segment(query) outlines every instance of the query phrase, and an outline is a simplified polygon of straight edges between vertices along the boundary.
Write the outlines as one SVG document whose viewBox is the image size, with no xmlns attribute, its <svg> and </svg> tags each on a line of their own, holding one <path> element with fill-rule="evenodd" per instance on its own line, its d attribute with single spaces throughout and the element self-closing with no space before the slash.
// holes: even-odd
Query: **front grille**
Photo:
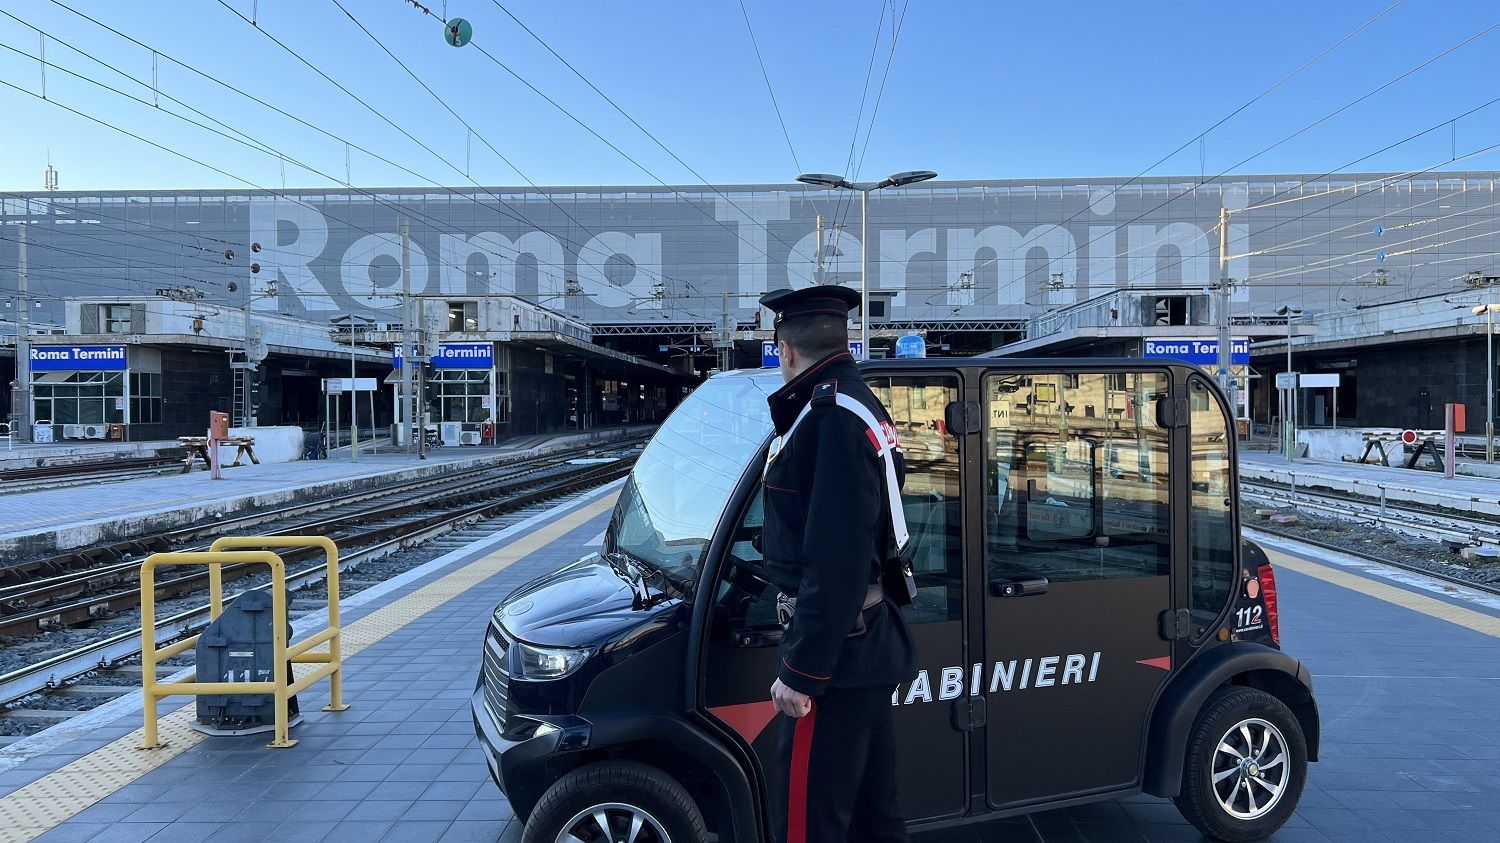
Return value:
<svg viewBox="0 0 1500 843">
<path fill-rule="evenodd" d="M 509 683 L 508 662 L 508 644 L 498 630 L 492 626 L 486 636 L 483 659 L 484 696 L 486 706 L 499 727 L 503 729 L 507 720 Z"/>
</svg>

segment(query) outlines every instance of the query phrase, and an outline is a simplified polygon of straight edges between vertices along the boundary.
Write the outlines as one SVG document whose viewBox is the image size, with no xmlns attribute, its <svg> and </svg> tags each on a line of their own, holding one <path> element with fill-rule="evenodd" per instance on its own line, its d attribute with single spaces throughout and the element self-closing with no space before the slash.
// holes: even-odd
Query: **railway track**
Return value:
<svg viewBox="0 0 1500 843">
<path fill-rule="evenodd" d="M 400 512 L 385 520 L 370 523 L 367 529 L 334 537 L 340 544 L 340 571 L 349 570 L 432 537 L 599 485 L 627 474 L 635 459 L 627 455 L 611 462 L 569 466 L 566 459 L 553 456 L 553 460 L 564 467 L 551 472 L 534 471 L 525 477 L 509 477 L 507 486 L 484 499 L 477 496 L 457 501 L 450 507 L 424 513 L 414 513 L 408 501 L 392 508 Z M 63 686 L 75 678 L 119 663 L 140 654 L 141 629 L 137 626 L 0 676 L 0 707 Z M 158 646 L 198 630 L 209 622 L 207 602 L 156 620 Z M 321 583 L 327 571 L 321 560 L 290 571 L 287 576 L 288 588 L 294 591 Z M 194 593 L 206 584 L 206 571 L 173 576 L 159 585 L 168 588 L 168 596 Z M 289 563 L 304 561 L 306 556 L 288 552 L 281 554 Z M 124 589 L 114 592 L 112 596 L 126 599 Z M 16 713 L 0 711 L 0 719 Z M 254 572 L 241 569 L 241 577 Z"/>
<path fill-rule="evenodd" d="M 1359 551 L 1343 545 L 1338 545 L 1264 525 L 1256 525 L 1245 529 L 1251 533 L 1260 532 L 1288 541 L 1307 545 L 1342 554 L 1385 566 L 1438 579 L 1451 584 L 1470 588 L 1493 595 L 1500 596 L 1500 586 L 1476 581 L 1435 570 L 1431 568 L 1402 562 Z"/>
<path fill-rule="evenodd" d="M 261 532 L 271 535 L 327 535 L 343 547 L 358 547 L 396 537 L 425 537 L 429 524 L 448 525 L 450 513 L 482 513 L 493 499 L 507 499 L 534 485 L 544 484 L 559 473 L 555 462 L 494 469 L 493 476 L 469 478 L 415 494 L 402 494 L 377 503 L 321 511 L 315 519 L 296 519 Z M 118 562 L 0 588 L 0 638 L 21 638 L 83 623 L 135 608 L 139 604 L 138 560 Z M 206 585 L 207 571 L 196 569 L 183 574 L 164 568 L 155 591 L 157 600 L 165 600 L 198 590 Z M 223 569 L 226 582 L 260 569 L 256 566 L 234 566 Z M 317 555 L 313 551 L 301 549 L 281 554 L 289 563 Z M 182 550 L 207 550 L 207 543 Z M 222 536 L 225 525 L 218 525 L 213 532 Z"/>
<path fill-rule="evenodd" d="M 254 512 L 169 531 L 82 548 L 73 549 L 49 557 L 13 562 L 0 567 L 0 617 L 37 608 L 35 600 L 18 603 L 18 587 L 39 580 L 53 580 L 79 571 L 99 571 L 119 563 L 137 564 L 142 556 L 168 549 L 183 549 L 182 544 L 206 535 L 223 535 L 226 531 L 243 530 L 269 523 L 284 524 L 284 528 L 312 529 L 320 521 L 356 516 L 359 507 L 372 503 L 387 507 L 402 499 L 418 504 L 462 491 L 463 487 L 498 470 L 547 464 L 568 456 L 583 456 L 604 448 L 627 447 L 644 441 L 644 437 L 630 437 L 607 443 L 598 443 L 535 455 L 499 460 L 456 472 L 406 483 L 396 489 L 382 489 L 306 501 L 288 506 Z"/>
<path fill-rule="evenodd" d="M 1277 505 L 1289 505 L 1343 519 L 1375 524 L 1403 534 L 1443 543 L 1469 545 L 1480 547 L 1500 547 L 1500 520 L 1467 517 L 1436 509 L 1386 501 L 1361 496 L 1241 480 L 1241 490 L 1245 498 L 1257 499 Z"/>
<path fill-rule="evenodd" d="M 181 467 L 185 455 L 130 458 L 59 465 L 51 465 L 0 470 L 0 494 L 29 492 L 69 485 L 115 481 L 154 475 L 170 467 Z"/>
</svg>

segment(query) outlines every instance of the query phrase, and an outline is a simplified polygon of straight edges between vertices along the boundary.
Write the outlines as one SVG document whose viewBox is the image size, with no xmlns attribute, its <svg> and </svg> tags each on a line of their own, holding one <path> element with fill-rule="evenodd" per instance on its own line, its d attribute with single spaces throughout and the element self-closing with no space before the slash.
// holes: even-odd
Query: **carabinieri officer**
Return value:
<svg viewBox="0 0 1500 843">
<path fill-rule="evenodd" d="M 881 589 L 882 567 L 893 552 L 892 520 L 881 445 L 894 449 L 899 442 L 886 410 L 865 383 L 847 347 L 847 314 L 861 301 L 858 292 L 837 285 L 768 292 L 760 303 L 775 312 L 776 341 L 785 385 L 768 398 L 777 435 L 766 467 L 763 548 L 768 576 L 780 590 L 777 613 L 784 627 L 777 678 L 771 688 L 772 700 L 782 715 L 780 782 L 773 786 L 781 841 L 785 843 L 841 843 L 845 841 L 906 841 L 905 825 L 898 809 L 891 702 L 894 687 L 915 675 L 914 648 L 903 618 Z M 872 419 L 838 403 L 838 395 L 854 397 Z"/>
</svg>

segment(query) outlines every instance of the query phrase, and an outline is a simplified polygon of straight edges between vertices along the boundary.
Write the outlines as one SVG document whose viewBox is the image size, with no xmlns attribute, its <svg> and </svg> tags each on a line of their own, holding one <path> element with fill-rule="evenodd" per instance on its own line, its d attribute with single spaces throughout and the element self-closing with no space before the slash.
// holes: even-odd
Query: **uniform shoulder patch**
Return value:
<svg viewBox="0 0 1500 843">
<path fill-rule="evenodd" d="M 835 402 L 837 398 L 837 381 L 826 381 L 815 386 L 810 401 L 814 404 L 822 404 Z"/>
</svg>

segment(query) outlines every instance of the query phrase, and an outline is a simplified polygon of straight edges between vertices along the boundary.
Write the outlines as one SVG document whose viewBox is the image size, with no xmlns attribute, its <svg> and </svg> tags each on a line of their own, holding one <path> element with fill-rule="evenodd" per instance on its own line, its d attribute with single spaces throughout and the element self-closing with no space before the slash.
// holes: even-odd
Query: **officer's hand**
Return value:
<svg viewBox="0 0 1500 843">
<path fill-rule="evenodd" d="M 779 678 L 771 686 L 771 694 L 772 700 L 778 712 L 794 718 L 800 718 L 810 713 L 812 706 L 812 697 L 785 686 Z"/>
</svg>

